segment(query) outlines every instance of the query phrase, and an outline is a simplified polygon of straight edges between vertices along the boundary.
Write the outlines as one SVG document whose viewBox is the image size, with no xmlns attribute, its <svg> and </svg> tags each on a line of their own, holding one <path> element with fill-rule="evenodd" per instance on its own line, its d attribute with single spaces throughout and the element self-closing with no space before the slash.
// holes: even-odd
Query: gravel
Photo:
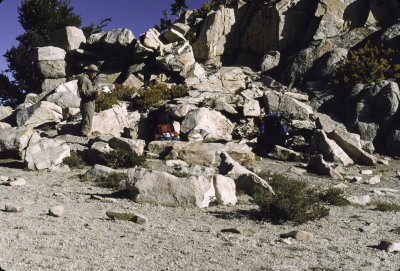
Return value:
<svg viewBox="0 0 400 271">
<path fill-rule="evenodd" d="M 400 266 L 400 252 L 389 252 L 379 247 L 382 239 L 400 239 L 400 213 L 375 211 L 372 206 L 362 206 L 330 207 L 330 215 L 320 220 L 299 225 L 285 224 L 273 224 L 267 221 L 258 221 L 252 218 L 257 206 L 251 204 L 244 195 L 240 197 L 240 206 L 214 206 L 202 209 L 173 207 L 136 203 L 126 198 L 113 194 L 112 190 L 98 187 L 92 182 L 81 182 L 79 176 L 86 172 L 88 168 L 65 173 L 41 171 L 28 171 L 10 166 L 10 163 L 0 163 L 0 175 L 15 178 L 21 177 L 27 181 L 23 186 L 0 185 L 0 219 L 1 223 L 0 248 L 0 270 L 198 270 L 398 270 Z M 374 200 L 400 204 L 399 179 L 396 172 L 400 169 L 400 160 L 391 160 L 388 165 L 380 164 L 375 167 L 351 167 L 343 169 L 347 175 L 356 175 L 363 169 L 371 169 L 374 173 L 382 175 L 380 184 L 368 184 L 346 183 L 345 193 L 349 196 L 368 195 Z M 303 165 L 264 159 L 254 164 L 254 170 L 266 170 L 284 172 L 291 177 L 305 179 L 312 185 L 327 188 L 344 182 L 288 169 Z M 107 211 L 134 213 L 146 217 L 146 222 L 142 224 L 121 220 L 113 220 L 106 216 Z M 310 240 L 287 239 L 282 236 L 293 231 L 304 231 L 313 235 Z M 24 207 L 23 212 L 13 213 L 3 211 L 8 203 Z M 49 208 L 62 205 L 63 215 L 59 217 L 49 215 Z M 162 169 L 166 167 L 164 162 L 153 162 L 152 167 Z M 386 188 L 377 193 L 373 191 L 379 188 Z M 112 197 L 117 200 L 100 200 Z"/>
</svg>

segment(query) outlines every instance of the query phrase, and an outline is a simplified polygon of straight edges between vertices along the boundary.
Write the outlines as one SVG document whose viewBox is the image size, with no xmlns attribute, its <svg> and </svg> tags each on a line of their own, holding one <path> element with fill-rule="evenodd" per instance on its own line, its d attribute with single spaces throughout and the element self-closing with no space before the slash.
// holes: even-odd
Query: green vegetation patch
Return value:
<svg viewBox="0 0 400 271">
<path fill-rule="evenodd" d="M 369 84 L 367 83 L 376 82 L 384 80 L 395 80 L 400 78 L 400 65 L 397 60 L 394 60 L 400 51 L 389 48 L 386 48 L 382 45 L 378 46 L 374 45 L 368 40 L 363 47 L 350 51 L 350 56 L 341 67 L 334 80 L 334 84 L 342 86 L 347 89 L 348 89 L 358 83 Z"/>
<path fill-rule="evenodd" d="M 276 194 L 272 195 L 267 189 L 257 186 L 253 189 L 252 195 L 255 202 L 259 207 L 259 214 L 261 219 L 268 219 L 274 222 L 281 222 L 290 221 L 296 224 L 300 224 L 322 218 L 329 215 L 329 211 L 323 204 L 320 198 L 320 193 L 317 189 L 309 187 L 304 181 L 292 179 L 280 174 L 272 174 L 268 172 L 261 172 L 260 176 L 268 181 Z"/>
<path fill-rule="evenodd" d="M 110 188 L 116 190 L 118 189 L 120 182 L 127 179 L 127 174 L 125 173 L 113 172 L 108 175 L 99 177 L 95 181 L 96 185 L 97 185 L 100 187 L 106 188 Z"/>
<path fill-rule="evenodd" d="M 115 169 L 116 168 L 129 168 L 134 167 L 136 166 L 141 167 L 145 166 L 145 163 L 146 159 L 144 155 L 139 155 L 133 152 L 124 150 L 122 149 L 118 149 L 109 152 L 102 155 L 102 159 L 99 160 L 103 161 L 104 165 Z"/>
<path fill-rule="evenodd" d="M 113 105 L 117 104 L 121 101 L 129 101 L 131 100 L 133 95 L 137 92 L 137 88 L 130 88 L 124 85 L 116 84 L 115 85 L 115 89 L 112 91 L 108 93 L 101 93 L 96 99 L 96 112 L 98 112 L 106 110 L 112 108 Z"/>
<path fill-rule="evenodd" d="M 80 169 L 84 168 L 87 164 L 85 162 L 79 154 L 75 152 L 71 152 L 70 156 L 63 159 L 63 164 L 64 164 L 68 165 L 70 169 Z"/>
<path fill-rule="evenodd" d="M 331 205 L 338 206 L 345 206 L 350 204 L 350 202 L 346 199 L 344 197 L 344 192 L 342 189 L 338 188 L 330 188 L 325 191 L 321 192 L 320 197 L 321 200 Z"/>
<path fill-rule="evenodd" d="M 206 0 L 203 5 L 200 9 L 194 11 L 193 14 L 196 18 L 202 18 L 204 19 L 210 11 L 214 11 L 218 9 L 219 5 L 223 4 L 221 0 L 210 0 L 212 1 Z"/>
<path fill-rule="evenodd" d="M 388 212 L 400 212 L 400 205 L 392 203 L 382 202 L 378 202 L 376 201 L 369 204 L 370 205 L 374 205 L 376 206 L 374 210 Z"/>
</svg>

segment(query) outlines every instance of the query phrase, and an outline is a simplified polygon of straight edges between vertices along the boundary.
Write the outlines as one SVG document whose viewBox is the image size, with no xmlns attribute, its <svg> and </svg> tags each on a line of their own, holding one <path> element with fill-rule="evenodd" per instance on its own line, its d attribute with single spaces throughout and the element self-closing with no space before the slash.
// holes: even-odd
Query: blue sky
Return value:
<svg viewBox="0 0 400 271">
<path fill-rule="evenodd" d="M 147 30 L 160 22 L 160 18 L 163 16 L 162 11 L 166 9 L 170 11 L 171 4 L 173 0 L 85 0 L 70 0 L 70 4 L 74 9 L 74 13 L 81 15 L 83 26 L 94 23 L 95 25 L 105 18 L 111 18 L 112 20 L 104 30 L 108 30 L 125 27 L 132 31 L 136 38 L 142 33 L 146 32 Z M 17 7 L 21 4 L 21 0 L 4 0 L 0 5 L 0 31 L 1 35 L 0 46 L 0 71 L 7 69 L 7 63 L 5 59 L 2 55 L 13 46 L 19 45 L 15 38 L 24 32 L 18 21 Z M 202 6 L 205 0 L 185 0 L 190 9 L 197 9 Z"/>
</svg>

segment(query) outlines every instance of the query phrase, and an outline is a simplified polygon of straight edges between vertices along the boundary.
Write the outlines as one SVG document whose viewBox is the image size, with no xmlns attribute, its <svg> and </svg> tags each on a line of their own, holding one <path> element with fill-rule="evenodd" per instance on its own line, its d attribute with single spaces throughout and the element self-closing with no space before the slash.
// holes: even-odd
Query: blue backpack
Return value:
<svg viewBox="0 0 400 271">
<path fill-rule="evenodd" d="M 280 117 L 276 114 L 267 114 L 264 118 L 262 123 L 259 128 L 260 132 L 258 139 L 258 144 L 257 148 L 260 153 L 265 154 L 269 153 L 275 145 L 284 145 L 286 141 L 287 135 L 286 137 L 287 130 L 286 126 L 282 122 Z"/>
</svg>

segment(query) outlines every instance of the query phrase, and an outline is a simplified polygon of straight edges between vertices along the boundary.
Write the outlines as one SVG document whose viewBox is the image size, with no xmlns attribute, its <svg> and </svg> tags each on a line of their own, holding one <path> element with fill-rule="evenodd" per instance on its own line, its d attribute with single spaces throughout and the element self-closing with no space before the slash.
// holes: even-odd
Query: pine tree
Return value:
<svg viewBox="0 0 400 271">
<path fill-rule="evenodd" d="M 172 15 L 176 15 L 179 19 L 179 17 L 182 13 L 184 10 L 185 9 L 189 7 L 186 4 L 186 0 L 175 0 L 175 3 L 171 4 L 171 7 Z"/>
<path fill-rule="evenodd" d="M 40 93 L 42 78 L 35 64 L 31 61 L 30 57 L 32 50 L 36 47 L 46 46 L 49 42 L 50 33 L 54 30 L 67 26 L 74 26 L 78 27 L 82 24 L 80 16 L 74 13 L 69 0 L 23 0 L 18 8 L 19 22 L 26 32 L 16 38 L 20 42 L 16 48 L 14 46 L 3 55 L 6 59 L 8 63 L 8 69 L 5 71 L 11 73 L 15 80 L 11 85 L 17 88 L 9 88 L 6 95 L 0 92 L 1 97 L 13 98 L 20 103 L 24 93 Z"/>
</svg>

